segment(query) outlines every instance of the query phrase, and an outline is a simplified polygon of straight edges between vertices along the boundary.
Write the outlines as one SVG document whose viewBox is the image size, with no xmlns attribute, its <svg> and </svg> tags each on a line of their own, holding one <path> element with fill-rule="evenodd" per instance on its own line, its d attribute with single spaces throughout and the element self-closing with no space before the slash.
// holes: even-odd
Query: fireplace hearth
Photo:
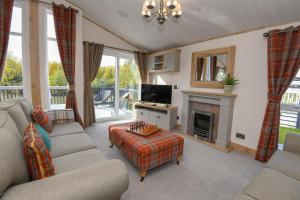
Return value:
<svg viewBox="0 0 300 200">
<path fill-rule="evenodd" d="M 208 142 L 212 142 L 213 138 L 213 129 L 214 117 L 214 113 L 200 111 L 198 110 L 193 110 L 192 115 L 193 113 L 193 123 L 192 132 L 198 136 L 200 137 L 198 138 Z"/>
</svg>

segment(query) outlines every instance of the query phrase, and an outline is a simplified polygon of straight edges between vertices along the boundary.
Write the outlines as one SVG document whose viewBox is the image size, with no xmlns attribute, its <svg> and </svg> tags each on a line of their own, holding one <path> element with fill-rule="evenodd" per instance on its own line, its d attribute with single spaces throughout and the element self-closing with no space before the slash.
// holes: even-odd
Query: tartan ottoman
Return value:
<svg viewBox="0 0 300 200">
<path fill-rule="evenodd" d="M 134 165 L 140 172 L 141 180 L 142 182 L 146 175 L 147 171 L 153 168 L 173 160 L 176 160 L 178 165 L 183 153 L 183 148 L 184 142 L 184 138 L 171 132 L 163 129 L 156 133 L 152 134 L 148 136 L 142 136 L 132 133 L 125 131 L 133 123 L 126 123 L 124 124 L 120 124 L 109 126 L 109 139 L 111 143 L 111 148 L 114 145 L 118 147 Z"/>
</svg>

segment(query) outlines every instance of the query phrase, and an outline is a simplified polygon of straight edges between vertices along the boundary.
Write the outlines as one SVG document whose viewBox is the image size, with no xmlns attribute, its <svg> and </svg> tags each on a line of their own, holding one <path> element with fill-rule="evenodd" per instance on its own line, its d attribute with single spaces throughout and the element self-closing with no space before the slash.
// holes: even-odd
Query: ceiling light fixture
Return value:
<svg viewBox="0 0 300 200">
<path fill-rule="evenodd" d="M 156 4 L 156 0 L 145 0 L 144 3 L 142 10 L 142 15 L 146 18 L 151 20 L 156 16 L 158 23 L 162 25 L 166 20 L 168 16 L 172 16 L 176 19 L 178 19 L 182 14 L 182 10 L 180 2 L 177 0 L 160 0 L 159 7 L 157 11 L 155 11 Z M 153 16 L 152 18 L 150 17 Z"/>
</svg>

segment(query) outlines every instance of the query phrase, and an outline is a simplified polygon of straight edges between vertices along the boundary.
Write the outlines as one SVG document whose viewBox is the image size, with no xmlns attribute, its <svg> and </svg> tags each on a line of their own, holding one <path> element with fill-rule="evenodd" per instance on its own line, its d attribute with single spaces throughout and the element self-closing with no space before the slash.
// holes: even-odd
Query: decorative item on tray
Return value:
<svg viewBox="0 0 300 200">
<path fill-rule="evenodd" d="M 133 123 L 132 123 L 128 129 L 126 130 L 129 132 L 144 136 L 146 136 L 150 135 L 159 131 L 160 129 L 160 128 L 156 126 L 158 125 L 148 124 L 143 121 L 137 121 Z"/>
</svg>

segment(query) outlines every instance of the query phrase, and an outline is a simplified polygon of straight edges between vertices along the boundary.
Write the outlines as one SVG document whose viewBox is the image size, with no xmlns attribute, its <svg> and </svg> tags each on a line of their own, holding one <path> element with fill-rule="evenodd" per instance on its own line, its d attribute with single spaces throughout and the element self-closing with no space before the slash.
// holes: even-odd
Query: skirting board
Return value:
<svg viewBox="0 0 300 200">
<path fill-rule="evenodd" d="M 253 156 L 257 155 L 256 154 L 256 150 L 236 143 L 231 142 L 231 147 L 227 149 L 221 148 L 216 146 L 216 145 L 206 142 L 196 139 L 193 137 L 189 135 L 183 134 L 181 132 L 181 134 L 190 138 L 199 142 L 204 143 L 212 147 L 227 153 L 233 150 L 234 151 L 236 151 L 242 153 L 249 154 Z M 181 125 L 177 124 L 177 130 L 180 130 L 180 126 Z"/>
<path fill-rule="evenodd" d="M 256 154 L 256 150 L 254 149 L 252 149 L 248 147 L 235 143 L 231 142 L 231 147 L 232 147 L 234 151 L 239 151 L 237 152 L 245 153 L 255 156 Z"/>
</svg>

